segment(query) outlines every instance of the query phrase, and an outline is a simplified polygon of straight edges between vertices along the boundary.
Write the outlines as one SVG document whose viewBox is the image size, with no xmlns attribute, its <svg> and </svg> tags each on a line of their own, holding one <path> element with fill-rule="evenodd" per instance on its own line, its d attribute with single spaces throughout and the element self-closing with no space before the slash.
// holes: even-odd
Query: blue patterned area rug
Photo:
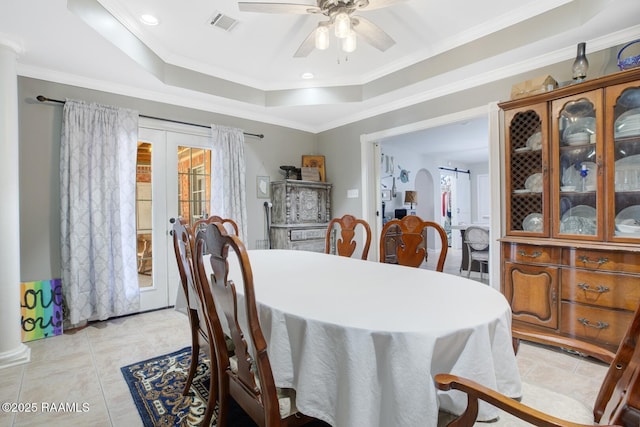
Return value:
<svg viewBox="0 0 640 427">
<path fill-rule="evenodd" d="M 191 350 L 189 346 L 178 351 L 129 365 L 121 368 L 124 377 L 145 427 L 194 426 L 199 426 L 204 413 L 208 395 L 210 377 L 208 360 L 204 354 L 200 353 L 198 368 L 190 392 L 186 397 L 182 395 L 186 381 L 191 358 Z M 256 424 L 233 402 L 230 408 L 229 425 L 240 427 L 252 427 Z M 215 413 L 211 424 L 215 427 Z"/>
</svg>

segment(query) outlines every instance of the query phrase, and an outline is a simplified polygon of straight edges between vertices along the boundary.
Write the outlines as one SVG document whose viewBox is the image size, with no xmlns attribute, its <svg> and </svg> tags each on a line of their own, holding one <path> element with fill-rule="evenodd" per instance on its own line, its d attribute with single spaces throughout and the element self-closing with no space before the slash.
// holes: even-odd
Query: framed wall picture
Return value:
<svg viewBox="0 0 640 427">
<path fill-rule="evenodd" d="M 382 191 L 381 196 L 382 201 L 391 201 L 392 197 L 391 190 L 389 189 L 384 189 L 380 191 Z"/>
<path fill-rule="evenodd" d="M 257 198 L 264 199 L 270 197 L 270 176 L 257 176 L 256 180 L 257 190 Z"/>
<path fill-rule="evenodd" d="M 326 181 L 325 170 L 325 157 L 320 155 L 302 155 L 302 167 L 304 168 L 308 167 L 311 168 L 318 168 L 321 183 Z"/>
</svg>

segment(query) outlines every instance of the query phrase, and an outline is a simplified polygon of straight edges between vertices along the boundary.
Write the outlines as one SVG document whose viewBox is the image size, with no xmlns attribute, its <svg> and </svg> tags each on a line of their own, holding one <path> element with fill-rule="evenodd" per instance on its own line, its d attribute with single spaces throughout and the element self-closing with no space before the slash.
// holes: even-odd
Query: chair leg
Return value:
<svg viewBox="0 0 640 427">
<path fill-rule="evenodd" d="M 218 392 L 218 416 L 216 422 L 216 426 L 221 427 L 227 427 L 228 419 L 228 415 L 230 402 L 229 385 L 229 379 L 223 371 L 219 376 L 216 369 Z"/>
<path fill-rule="evenodd" d="M 190 392 L 190 388 L 192 384 L 193 379 L 197 370 L 199 355 L 199 349 L 200 351 L 199 345 L 197 342 L 197 336 L 195 341 L 192 345 L 192 353 L 190 365 L 187 380 L 182 395 L 187 396 Z"/>
<path fill-rule="evenodd" d="M 197 370 L 200 347 L 199 345 L 198 322 L 197 311 L 189 309 L 189 313 L 191 329 L 192 347 L 191 345 L 192 353 L 191 362 L 185 387 L 182 394 L 185 396 L 189 394 L 190 388 L 192 384 L 193 379 Z"/>
<path fill-rule="evenodd" d="M 488 262 L 482 262 L 481 265 L 481 272 L 482 272 L 481 276 L 481 280 L 484 280 L 484 277 L 485 271 L 488 276 Z M 486 267 L 486 272 L 485 270 Z"/>
<path fill-rule="evenodd" d="M 210 345 L 210 377 L 209 394 L 204 415 L 201 424 L 204 427 L 209 427 L 218 397 L 218 385 L 217 365 L 213 348 Z M 216 421 L 216 426 L 225 426 L 219 421 L 221 420 L 220 415 Z"/>
</svg>

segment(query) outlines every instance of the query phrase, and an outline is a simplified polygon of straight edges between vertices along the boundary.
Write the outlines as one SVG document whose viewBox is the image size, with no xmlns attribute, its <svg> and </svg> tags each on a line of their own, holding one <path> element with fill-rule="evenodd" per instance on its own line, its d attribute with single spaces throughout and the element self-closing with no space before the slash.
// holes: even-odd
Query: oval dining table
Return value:
<svg viewBox="0 0 640 427">
<path fill-rule="evenodd" d="M 312 252 L 285 250 L 249 250 L 260 322 L 268 344 L 268 352 L 277 386 L 295 388 L 297 406 L 301 412 L 323 420 L 335 427 L 437 426 L 438 409 L 460 414 L 466 405 L 466 397 L 459 392 L 441 392 L 434 387 L 433 376 L 438 373 L 450 373 L 469 378 L 512 397 L 521 397 L 521 382 L 511 340 L 511 310 L 503 295 L 491 287 L 462 277 L 428 270 Z M 236 284 L 240 304 L 244 301 L 236 256 L 229 254 L 230 277 Z M 494 407 L 482 404 L 479 420 L 490 420 L 498 415 Z"/>
</svg>

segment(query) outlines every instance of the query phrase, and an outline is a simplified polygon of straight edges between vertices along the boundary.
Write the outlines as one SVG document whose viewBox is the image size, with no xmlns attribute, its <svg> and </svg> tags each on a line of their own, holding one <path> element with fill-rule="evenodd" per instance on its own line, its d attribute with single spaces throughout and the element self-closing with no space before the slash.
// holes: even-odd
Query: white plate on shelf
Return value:
<svg viewBox="0 0 640 427">
<path fill-rule="evenodd" d="M 560 225 L 560 232 L 564 234 L 592 235 L 595 235 L 597 230 L 596 227 L 595 220 L 593 220 L 579 216 L 573 216 L 563 216 Z"/>
<path fill-rule="evenodd" d="M 527 146 L 525 147 L 521 147 L 514 150 L 514 151 L 518 153 L 523 152 L 531 151 L 531 148 Z"/>
<path fill-rule="evenodd" d="M 576 146 L 588 144 L 590 141 L 590 134 L 586 132 L 578 132 L 580 133 L 575 133 L 568 136 L 565 139 L 568 145 L 572 146 Z"/>
<path fill-rule="evenodd" d="M 542 147 L 542 137 L 541 132 L 538 131 L 533 134 L 527 139 L 526 146 L 531 150 L 540 150 Z"/>
<path fill-rule="evenodd" d="M 531 192 L 535 192 L 537 193 L 542 192 L 543 178 L 541 173 L 535 173 L 528 177 L 526 181 L 525 182 L 525 188 L 531 191 Z"/>
<path fill-rule="evenodd" d="M 514 194 L 526 194 L 531 193 L 531 190 L 527 189 L 515 189 L 517 190 L 513 190 Z"/>
<path fill-rule="evenodd" d="M 632 156 L 627 156 L 616 161 L 615 164 L 616 169 L 619 168 L 629 168 L 636 169 L 640 170 L 640 155 L 630 155 Z"/>
<path fill-rule="evenodd" d="M 571 216 L 589 219 L 595 221 L 597 215 L 597 211 L 594 207 L 586 205 L 579 205 L 569 209 L 563 214 L 562 219 L 563 220 Z"/>
<path fill-rule="evenodd" d="M 581 145 L 590 142 L 590 136 L 595 134 L 596 122 L 595 117 L 579 117 L 565 128 L 562 135 L 562 138 L 564 142 L 570 145 Z"/>
<path fill-rule="evenodd" d="M 569 185 L 565 186 L 561 186 L 560 189 L 561 192 L 572 192 L 576 190 L 576 187 L 572 185 Z"/>
<path fill-rule="evenodd" d="M 640 233 L 640 205 L 633 205 L 626 208 L 619 212 L 615 219 L 616 226 L 616 230 L 617 230 L 626 234 L 629 233 Z"/>
<path fill-rule="evenodd" d="M 622 220 L 615 225 L 616 230 L 625 234 L 637 234 L 640 238 L 640 221 L 632 219 L 626 219 Z"/>
<path fill-rule="evenodd" d="M 524 231 L 535 232 L 543 232 L 543 219 L 541 213 L 532 213 L 526 216 L 522 223 Z"/>
<path fill-rule="evenodd" d="M 619 116 L 614 125 L 614 137 L 624 137 L 629 136 L 640 135 L 640 108 L 636 108 L 629 110 Z"/>
</svg>

